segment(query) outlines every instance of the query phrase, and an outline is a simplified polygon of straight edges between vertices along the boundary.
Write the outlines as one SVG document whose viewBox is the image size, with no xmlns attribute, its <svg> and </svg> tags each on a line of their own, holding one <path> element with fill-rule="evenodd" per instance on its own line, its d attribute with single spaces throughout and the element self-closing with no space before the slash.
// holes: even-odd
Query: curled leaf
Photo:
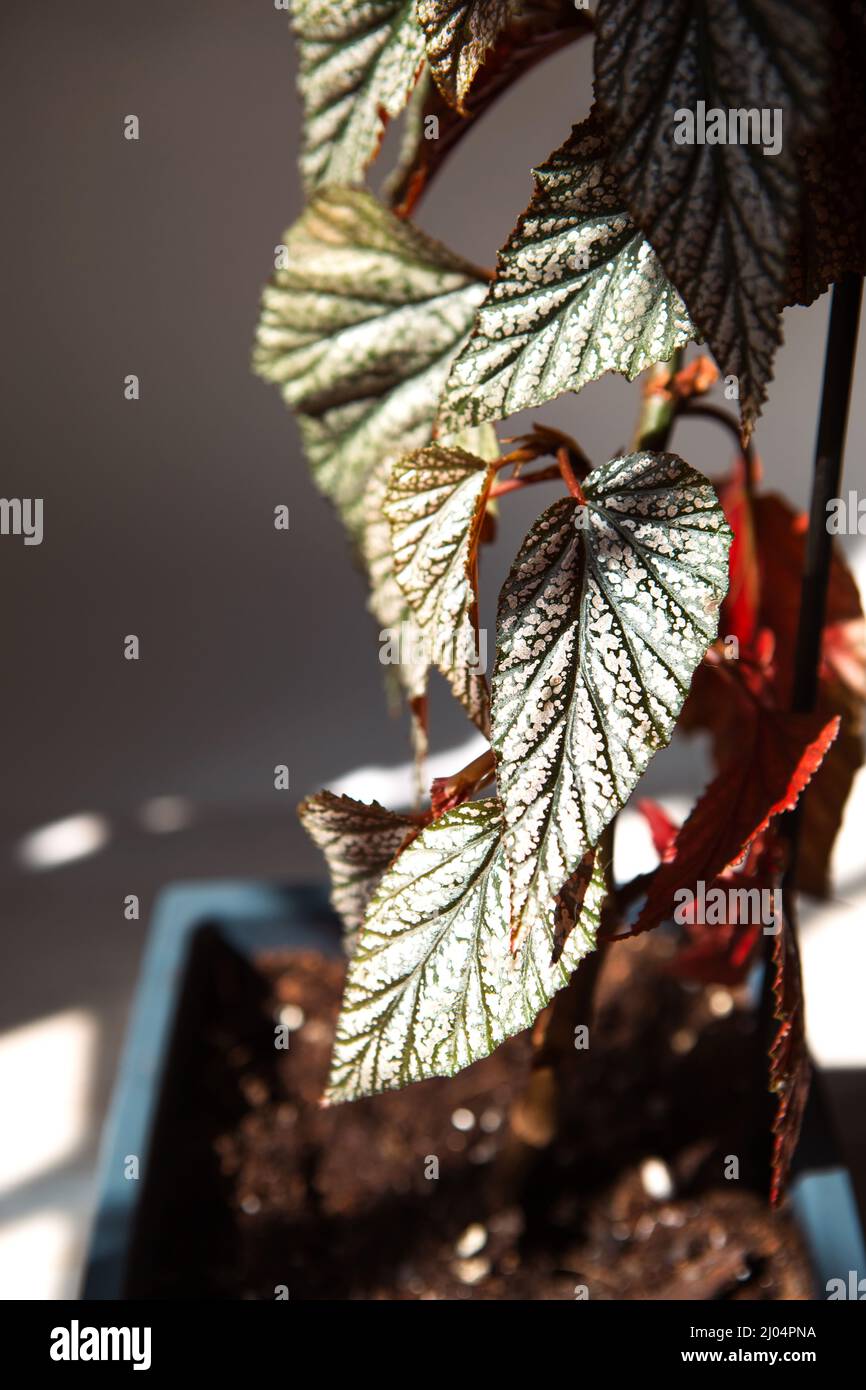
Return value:
<svg viewBox="0 0 866 1390">
<path fill-rule="evenodd" d="M 489 727 L 489 697 L 479 633 L 476 570 L 478 540 L 489 489 L 495 473 L 493 466 L 461 449 L 435 444 L 395 461 L 390 470 L 384 512 L 390 525 L 395 577 L 412 613 L 426 660 L 439 668 L 476 725 L 486 734 Z"/>
<path fill-rule="evenodd" d="M 780 311 L 786 300 L 789 253 L 800 216 L 798 144 L 823 127 L 828 70 L 825 7 L 808 0 L 712 0 L 670 0 L 662 7 L 653 0 L 600 0 L 595 53 L 596 95 L 610 131 L 611 159 L 629 210 L 648 238 L 724 374 L 737 377 L 744 433 L 749 434 L 764 400 L 781 334 Z"/>
</svg>

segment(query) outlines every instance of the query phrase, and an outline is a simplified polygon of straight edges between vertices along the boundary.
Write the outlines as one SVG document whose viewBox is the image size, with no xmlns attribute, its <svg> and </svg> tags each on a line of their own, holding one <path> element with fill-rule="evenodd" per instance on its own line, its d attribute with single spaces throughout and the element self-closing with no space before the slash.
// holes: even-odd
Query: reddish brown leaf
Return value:
<svg viewBox="0 0 866 1390">
<path fill-rule="evenodd" d="M 740 909 L 745 902 L 736 891 L 728 899 L 724 921 L 707 923 L 696 908 L 686 913 L 684 923 L 686 939 L 668 968 L 672 975 L 705 984 L 739 985 L 744 980 L 751 965 L 762 927 L 749 920 L 740 920 Z M 771 830 L 756 838 L 747 854 L 742 867 L 729 868 L 709 885 L 708 893 L 718 888 L 761 893 L 776 891 L 782 859 L 776 838 Z M 656 850 L 662 862 L 673 859 L 678 828 L 656 803 L 644 799 L 637 806 L 649 822 Z M 647 890 L 652 875 L 644 875 L 634 881 L 637 893 Z"/>
<path fill-rule="evenodd" d="M 642 799 L 637 803 L 637 808 L 647 821 L 655 850 L 660 860 L 665 861 L 673 847 L 679 828 L 658 803 L 650 799 Z"/>
<path fill-rule="evenodd" d="M 753 954 L 761 932 L 760 926 L 736 923 L 713 929 L 677 953 L 669 968 L 676 977 L 707 985 L 722 985 L 730 988 L 742 984 L 751 966 Z"/>
<path fill-rule="evenodd" d="M 771 1167 L 771 1203 L 777 1205 L 785 1188 L 793 1156 L 796 1149 L 809 1090 L 811 1071 L 806 1044 L 800 955 L 794 925 L 786 913 L 782 930 L 774 940 L 773 961 L 774 1018 L 778 1026 L 770 1051 L 769 1090 L 776 1095 L 777 1108 L 773 1124 L 773 1143 Z"/>
<path fill-rule="evenodd" d="M 854 776 L 863 761 L 862 741 L 866 700 L 866 624 L 856 584 L 838 549 L 834 549 L 830 572 L 817 711 L 824 722 L 835 715 L 841 719 L 840 733 L 804 799 L 797 874 L 798 887 L 821 898 L 830 892 L 830 860 Z M 775 699 L 787 707 L 793 680 L 793 665 L 807 525 L 805 516 L 797 515 L 781 497 L 771 495 L 756 501 L 755 515 L 761 582 L 760 622 L 777 634 Z"/>
<path fill-rule="evenodd" d="M 634 933 L 651 928 L 673 913 L 675 892 L 684 887 L 696 892 L 698 883 L 710 884 L 730 865 L 738 861 L 775 815 L 791 809 L 821 762 L 839 728 L 838 718 L 826 723 L 817 715 L 793 715 L 754 706 L 752 717 L 741 731 L 739 751 L 707 788 L 677 836 L 674 855 L 656 871 Z"/>
<path fill-rule="evenodd" d="M 778 668 L 776 698 L 781 705 L 787 706 L 790 699 L 797 625 L 799 617 L 800 591 L 808 523 L 805 514 L 797 514 L 783 498 L 773 493 L 754 500 L 754 512 L 758 561 L 761 579 L 761 593 L 758 620 L 760 626 L 770 628 L 776 636 Z M 823 660 L 826 673 L 833 669 L 831 664 L 836 656 L 837 630 L 851 624 L 863 631 L 863 612 L 855 580 L 838 551 L 834 549 L 829 579 Z M 834 634 L 828 649 L 827 638 L 831 630 Z"/>
<path fill-rule="evenodd" d="M 557 898 L 554 922 L 554 936 L 551 965 L 556 964 L 562 956 L 569 937 L 581 915 L 586 894 L 592 880 L 596 853 L 595 849 L 590 849 L 584 855 L 577 868 L 560 891 Z"/>
<path fill-rule="evenodd" d="M 731 553 L 731 584 L 720 622 L 720 634 L 736 636 L 740 643 L 740 661 L 726 661 L 718 643 L 696 673 L 679 725 L 685 730 L 708 729 L 713 736 L 715 765 L 722 769 L 739 748 L 743 697 L 749 691 L 785 709 L 790 703 L 807 520 L 778 495 L 746 498 L 742 466 L 719 489 L 720 500 L 736 536 Z M 797 886 L 815 896 L 825 896 L 830 892 L 829 871 L 832 852 L 852 783 L 863 757 L 862 741 L 866 703 L 866 626 L 856 584 L 841 555 L 835 550 L 831 566 L 817 710 L 824 724 L 837 715 L 841 721 L 840 732 L 804 798 Z"/>
<path fill-rule="evenodd" d="M 514 81 L 541 60 L 576 39 L 592 32 L 592 22 L 587 13 L 577 10 L 572 0 L 536 0 L 522 19 L 518 17 L 487 55 L 464 102 L 465 116 L 452 108 L 432 81 L 426 83 L 419 93 L 419 104 L 412 113 L 416 137 L 388 183 L 386 193 L 394 209 L 400 216 L 409 216 L 422 193 L 447 157 L 477 120 Z M 431 116 L 437 121 L 437 138 L 425 138 Z"/>
</svg>

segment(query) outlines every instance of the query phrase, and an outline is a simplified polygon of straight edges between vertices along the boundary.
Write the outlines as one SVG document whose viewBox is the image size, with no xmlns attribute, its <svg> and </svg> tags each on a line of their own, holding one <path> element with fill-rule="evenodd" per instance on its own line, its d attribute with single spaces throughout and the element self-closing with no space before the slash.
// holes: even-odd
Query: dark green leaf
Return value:
<svg viewBox="0 0 866 1390">
<path fill-rule="evenodd" d="M 629 210 L 652 244 L 724 374 L 737 376 L 744 429 L 749 433 L 764 401 L 780 336 L 780 307 L 785 302 L 788 255 L 799 217 L 798 144 L 824 124 L 827 69 L 825 7 L 810 0 L 686 0 L 600 0 L 595 54 L 596 94 L 608 127 L 612 162 Z M 772 112 L 781 112 L 781 148 L 769 155 L 758 143 L 696 143 L 705 129 L 699 102 L 706 114 L 719 110 L 724 123 L 712 119 L 711 133 L 754 136 L 747 123 L 765 112 L 767 144 L 773 145 Z M 731 131 L 728 112 L 744 114 Z M 677 143 L 677 137 L 692 133 L 695 143 Z M 689 133 L 686 114 L 691 113 L 696 127 Z"/>
</svg>

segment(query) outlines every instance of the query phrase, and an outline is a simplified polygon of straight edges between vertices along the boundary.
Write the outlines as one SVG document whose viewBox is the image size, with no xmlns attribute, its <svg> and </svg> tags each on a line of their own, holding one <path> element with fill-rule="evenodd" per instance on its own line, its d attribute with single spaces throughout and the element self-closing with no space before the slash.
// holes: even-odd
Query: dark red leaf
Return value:
<svg viewBox="0 0 866 1390">
<path fill-rule="evenodd" d="M 635 927 L 635 933 L 649 929 L 673 914 L 676 891 L 685 887 L 696 892 L 698 883 L 711 884 L 727 867 L 738 861 L 775 815 L 791 809 L 820 764 L 840 727 L 837 717 L 826 723 L 820 716 L 787 714 L 753 705 L 752 715 L 741 728 L 739 750 L 705 791 L 677 836 L 674 855 L 661 865 L 653 877 L 646 902 Z"/>
<path fill-rule="evenodd" d="M 794 925 L 785 913 L 782 930 L 774 940 L 773 961 L 774 1018 L 778 1026 L 770 1051 L 769 1090 L 776 1095 L 777 1108 L 773 1124 L 773 1143 L 771 1169 L 771 1203 L 777 1205 L 784 1190 L 799 1137 L 806 1101 L 808 1097 L 811 1071 L 806 1044 L 800 956 Z"/>
</svg>

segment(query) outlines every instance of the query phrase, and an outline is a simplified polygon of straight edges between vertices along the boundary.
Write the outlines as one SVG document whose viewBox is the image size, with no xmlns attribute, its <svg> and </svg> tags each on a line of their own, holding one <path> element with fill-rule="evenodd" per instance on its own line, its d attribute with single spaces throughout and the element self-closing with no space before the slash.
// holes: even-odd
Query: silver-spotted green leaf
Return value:
<svg viewBox="0 0 866 1390">
<path fill-rule="evenodd" d="M 600 0 L 595 53 L 596 93 L 610 133 L 611 159 L 630 212 L 646 234 L 725 374 L 738 376 L 743 427 L 749 432 L 765 398 L 775 352 L 781 338 L 780 308 L 786 299 L 786 264 L 800 209 L 798 144 L 821 128 L 825 119 L 827 7 L 806 0 L 688 0 Z M 767 147 L 774 147 L 774 128 L 780 142 L 774 153 L 764 153 L 759 126 L 764 112 Z M 704 134 L 721 134 L 732 143 L 704 143 Z"/>
<path fill-rule="evenodd" d="M 427 64 L 412 95 L 403 128 L 404 135 L 396 166 L 382 187 L 385 199 L 403 216 L 409 215 L 422 193 L 456 147 L 474 127 L 476 121 L 518 80 L 537 64 L 566 45 L 592 33 L 593 21 L 587 10 L 577 9 L 573 0 L 517 0 L 493 50 L 486 55 L 459 112 L 450 104 L 433 81 Z M 438 133 L 435 139 L 426 138 L 433 128 Z"/>
<path fill-rule="evenodd" d="M 397 634 L 399 662 L 385 664 L 386 677 L 393 675 L 411 703 L 422 701 L 426 695 L 428 664 L 425 658 L 421 632 L 395 576 L 390 526 L 384 508 L 392 461 L 385 459 L 375 467 L 366 488 L 363 503 L 363 524 L 361 532 L 361 555 L 367 571 L 369 586 L 368 607 L 379 627 L 380 655 Z"/>
<path fill-rule="evenodd" d="M 376 157 L 387 121 L 397 116 L 407 102 L 424 62 L 424 39 L 414 16 L 414 0 L 292 0 L 292 19 L 299 50 L 299 87 L 304 106 L 304 138 L 301 169 L 308 192 L 325 183 L 348 184 L 360 182 L 368 165 Z"/>
<path fill-rule="evenodd" d="M 428 61 L 438 86 L 450 104 L 460 109 L 485 55 L 494 44 L 514 13 L 521 8 L 519 0 L 417 0 L 417 18 L 425 37 Z"/>
<path fill-rule="evenodd" d="M 443 421 L 499 419 L 581 387 L 610 370 L 624 373 L 631 380 L 650 365 L 667 359 L 696 333 L 679 295 L 667 279 L 649 243 L 631 220 L 606 159 L 605 138 L 598 118 L 591 115 L 534 175 L 536 185 L 532 200 L 499 256 L 497 275 L 477 316 L 472 335 L 452 366 L 441 417 Z"/>
<path fill-rule="evenodd" d="M 363 919 L 370 899 L 383 874 L 417 826 L 411 819 L 387 810 L 375 802 L 368 804 L 326 790 L 304 800 L 299 807 L 298 813 L 306 831 L 325 857 L 331 878 L 331 902 L 350 935 L 350 945 Z"/>
<path fill-rule="evenodd" d="M 434 410 L 453 356 L 465 336 L 487 285 L 483 274 L 383 207 L 372 195 L 363 190 L 330 188 L 319 191 L 297 223 L 286 233 L 287 265 L 277 270 L 264 291 L 253 365 L 259 376 L 279 386 L 287 404 L 297 412 L 308 457 L 319 487 L 337 506 L 354 535 L 363 522 L 362 496 L 375 463 L 429 443 Z"/>
<path fill-rule="evenodd" d="M 477 544 L 488 492 L 495 472 L 492 465 L 462 450 L 435 444 L 393 462 L 383 509 L 390 525 L 395 578 L 412 612 L 429 663 L 438 667 L 476 725 L 486 734 L 489 730 L 489 702 L 485 655 L 479 639 L 476 581 Z"/>
<path fill-rule="evenodd" d="M 501 841 L 502 821 L 500 803 L 491 799 L 463 804 L 423 830 L 387 871 L 372 899 L 351 960 L 335 1040 L 327 1098 L 331 1103 L 394 1089 L 428 1077 L 450 1075 L 493 1051 L 506 1038 L 528 1026 L 594 945 L 605 886 L 598 873 L 585 896 L 580 922 L 569 936 L 559 962 L 552 964 L 553 932 L 542 923 L 515 954 L 509 948 L 510 876 Z"/>
<path fill-rule="evenodd" d="M 501 593 L 498 616 L 497 659 L 493 677 L 492 724 L 498 783 L 507 825 L 505 842 L 513 877 L 513 923 L 515 939 L 554 919 L 554 901 L 616 812 L 623 806 L 655 752 L 669 741 L 696 668 L 717 633 L 719 606 L 727 590 L 730 532 L 709 482 L 673 454 L 640 453 L 618 458 L 591 473 L 584 484 L 586 506 L 567 496 L 545 511 L 528 533 Z"/>
</svg>

